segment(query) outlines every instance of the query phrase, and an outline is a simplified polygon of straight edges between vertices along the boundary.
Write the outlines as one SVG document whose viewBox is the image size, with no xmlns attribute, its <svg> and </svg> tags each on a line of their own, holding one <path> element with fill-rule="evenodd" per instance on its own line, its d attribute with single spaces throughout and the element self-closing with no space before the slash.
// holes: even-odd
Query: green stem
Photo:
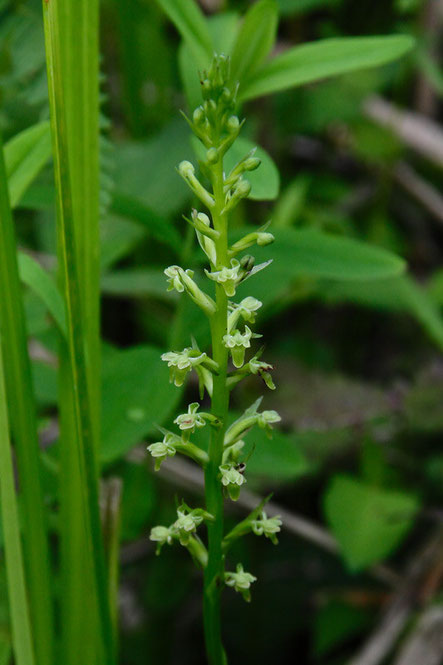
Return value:
<svg viewBox="0 0 443 665">
<path fill-rule="evenodd" d="M 224 561 L 222 549 L 223 533 L 223 499 L 222 488 L 219 478 L 219 467 L 222 463 L 223 448 L 229 402 L 229 392 L 226 386 L 228 352 L 223 343 L 223 337 L 226 333 L 228 309 L 228 299 L 221 284 L 216 284 L 216 300 L 217 308 L 211 320 L 211 330 L 213 359 L 219 364 L 219 374 L 214 377 L 211 413 L 221 420 L 222 426 L 212 431 L 209 449 L 209 460 L 205 473 L 205 488 L 206 510 L 215 517 L 214 522 L 208 524 L 208 561 L 204 578 L 204 624 L 207 655 L 210 665 L 222 665 L 226 662 L 221 639 L 221 591 L 223 587 Z M 223 162 L 221 157 L 213 169 L 213 188 L 215 203 L 212 213 L 214 228 L 221 234 L 216 242 L 218 269 L 227 264 L 227 219 L 221 214 L 224 204 L 223 181 Z"/>
<path fill-rule="evenodd" d="M 0 138 L 0 329 L 5 368 L 5 379 L 8 396 L 8 414 L 14 438 L 21 492 L 23 528 L 23 552 L 29 597 L 30 613 L 34 633 L 36 657 L 41 665 L 50 665 L 53 657 L 53 625 L 48 543 L 40 470 L 39 448 L 35 402 L 34 398 L 30 363 L 27 348 L 27 337 L 21 287 L 17 263 L 17 249 L 13 222 L 8 194 L 7 181 L 3 155 L 3 146 Z"/>
</svg>

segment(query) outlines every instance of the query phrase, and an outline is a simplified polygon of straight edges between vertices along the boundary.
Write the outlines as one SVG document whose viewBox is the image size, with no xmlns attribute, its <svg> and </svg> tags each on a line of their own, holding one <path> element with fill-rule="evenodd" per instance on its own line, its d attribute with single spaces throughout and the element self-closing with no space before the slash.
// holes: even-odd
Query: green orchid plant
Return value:
<svg viewBox="0 0 443 665">
<path fill-rule="evenodd" d="M 270 434 L 273 426 L 282 419 L 274 410 L 259 411 L 260 398 L 240 417 L 228 427 L 230 393 L 239 382 L 249 375 L 260 376 L 269 389 L 275 388 L 271 375 L 272 365 L 260 360 L 261 350 L 246 362 L 246 356 L 255 339 L 261 337 L 251 329 L 262 303 L 251 295 L 236 303 L 236 292 L 239 285 L 267 264 L 256 265 L 251 255 L 240 255 L 255 244 L 263 246 L 273 242 L 274 238 L 265 227 L 244 237 L 231 245 L 228 234 L 230 213 L 252 190 L 246 174 L 261 165 L 253 151 L 240 160 L 228 174 L 224 169 L 224 157 L 239 135 L 243 123 L 235 114 L 237 86 L 230 83 L 230 65 L 227 56 L 215 56 L 210 68 L 201 78 L 203 104 L 194 110 L 192 119 L 186 118 L 192 130 L 206 150 L 206 159 L 200 163 L 200 172 L 210 184 L 208 189 L 198 178 L 194 166 L 186 160 L 179 164 L 178 171 L 197 198 L 206 207 L 206 212 L 193 211 L 188 221 L 194 228 L 199 244 L 209 263 L 205 275 L 215 286 L 215 299 L 197 285 L 192 270 L 173 265 L 164 270 L 170 289 L 189 296 L 206 314 L 211 332 L 212 356 L 198 348 L 196 342 L 181 351 L 169 351 L 161 357 L 169 365 L 171 381 L 181 387 L 189 372 L 196 371 L 202 399 L 207 392 L 211 401 L 210 412 L 201 411 L 199 402 L 190 403 L 187 412 L 176 417 L 177 433 L 162 429 L 163 439 L 148 446 L 157 470 L 163 461 L 181 452 L 203 467 L 205 480 L 205 507 L 192 509 L 184 503 L 177 508 L 177 520 L 170 526 L 154 526 L 149 537 L 157 544 L 157 553 L 164 546 L 178 542 L 188 549 L 196 564 L 204 570 L 204 623 L 207 655 L 211 665 L 221 665 L 227 662 L 221 639 L 220 599 L 223 586 L 231 587 L 249 601 L 251 584 L 257 580 L 238 563 L 234 573 L 226 569 L 226 556 L 233 541 L 248 533 L 263 535 L 276 544 L 282 521 L 278 517 L 268 518 L 263 510 L 264 502 L 229 533 L 224 534 L 224 496 L 237 501 L 245 481 L 246 461 L 243 437 L 256 424 Z M 211 430 L 208 453 L 192 441 L 193 433 L 205 427 Z M 207 547 L 196 532 L 204 523 L 207 528 Z"/>
</svg>

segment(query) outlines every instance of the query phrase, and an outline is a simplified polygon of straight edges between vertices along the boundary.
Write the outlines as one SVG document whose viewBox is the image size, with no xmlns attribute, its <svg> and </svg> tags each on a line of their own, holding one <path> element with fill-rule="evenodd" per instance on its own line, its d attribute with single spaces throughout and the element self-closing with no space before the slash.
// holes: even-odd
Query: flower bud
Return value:
<svg viewBox="0 0 443 665">
<path fill-rule="evenodd" d="M 232 116 L 227 120 L 226 124 L 226 128 L 229 133 L 232 133 L 237 132 L 240 126 L 240 122 L 238 117 L 236 116 Z"/>
<path fill-rule="evenodd" d="M 178 170 L 180 174 L 184 179 L 188 179 L 195 175 L 195 169 L 191 162 L 185 160 L 179 163 Z"/>
<path fill-rule="evenodd" d="M 275 239 L 273 235 L 273 234 L 265 232 L 258 232 L 257 235 L 257 239 L 256 241 L 258 246 L 265 246 L 273 243 Z"/>
<path fill-rule="evenodd" d="M 212 147 L 207 151 L 206 156 L 207 161 L 210 165 L 214 164 L 218 161 L 218 157 L 219 158 L 217 149 L 213 147 Z"/>
<path fill-rule="evenodd" d="M 253 171 L 257 169 L 260 165 L 261 164 L 261 160 L 259 158 L 255 157 L 250 157 L 244 161 L 244 170 L 249 171 Z"/>
<path fill-rule="evenodd" d="M 203 125 L 206 118 L 203 106 L 199 106 L 194 110 L 193 115 L 193 122 L 198 126 Z"/>
</svg>

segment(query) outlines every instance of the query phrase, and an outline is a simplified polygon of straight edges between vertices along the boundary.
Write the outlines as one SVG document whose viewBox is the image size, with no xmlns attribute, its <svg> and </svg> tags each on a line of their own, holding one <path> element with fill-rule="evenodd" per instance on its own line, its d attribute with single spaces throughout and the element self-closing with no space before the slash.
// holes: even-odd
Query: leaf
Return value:
<svg viewBox="0 0 443 665">
<path fill-rule="evenodd" d="M 142 346 L 112 353 L 109 358 L 104 358 L 103 378 L 102 423 L 102 437 L 101 460 L 108 463 L 117 459 L 142 440 L 145 435 L 156 433 L 156 426 L 164 423 L 167 417 L 171 415 L 181 396 L 181 391 L 169 382 L 169 375 L 167 364 L 160 359 L 160 349 L 148 346 Z"/>
<path fill-rule="evenodd" d="M 174 24 L 189 47 L 192 52 L 198 67 L 203 68 L 209 65 L 213 52 L 212 42 L 204 15 L 195 0 L 156 0 L 160 6 Z"/>
<path fill-rule="evenodd" d="M 132 252 L 137 246 L 147 235 L 146 230 L 140 223 L 132 221 L 112 215 L 108 215 L 101 225 L 101 234 L 100 238 L 101 248 L 101 264 L 102 270 L 106 270 Z"/>
<path fill-rule="evenodd" d="M 19 272 L 21 281 L 29 287 L 44 303 L 52 316 L 63 335 L 66 336 L 66 324 L 65 311 L 63 299 L 54 280 L 37 261 L 27 254 L 19 252 L 18 256 Z"/>
<path fill-rule="evenodd" d="M 42 122 L 23 131 L 10 140 L 5 146 L 5 159 L 11 207 L 16 207 L 27 189 L 49 159 L 51 154 L 51 142 L 49 122 Z"/>
<path fill-rule="evenodd" d="M 325 7 L 334 7 L 341 4 L 343 0 L 277 0 L 280 12 L 283 15 L 298 15 L 302 14 Z"/>
<path fill-rule="evenodd" d="M 403 492 L 382 489 L 362 482 L 355 477 L 344 475 L 336 475 L 329 484 L 324 497 L 324 510 L 328 524 L 337 540 L 348 568 L 353 571 L 361 570 L 384 559 L 397 548 L 413 524 L 413 519 L 419 507 L 419 500 L 413 495 Z"/>
<path fill-rule="evenodd" d="M 297 277 L 321 277 L 337 280 L 376 280 L 400 274 L 405 268 L 404 261 L 386 250 L 347 237 L 337 236 L 314 230 L 297 230 L 290 228 L 282 228 L 274 231 L 275 241 L 271 246 L 253 248 L 253 253 L 257 263 L 273 258 L 273 263 L 265 274 L 272 271 L 283 279 L 289 279 Z"/>
<path fill-rule="evenodd" d="M 351 37 L 327 39 L 295 47 L 276 57 L 260 69 L 240 92 L 240 97 L 242 101 L 254 98 L 353 71 L 386 64 L 402 56 L 414 47 L 414 38 L 404 35 L 399 36 Z"/>
<path fill-rule="evenodd" d="M 183 118 L 167 124 L 165 128 L 153 138 L 147 141 L 127 142 L 116 146 L 115 155 L 116 170 L 115 175 L 116 190 L 139 200 L 160 216 L 168 216 L 182 209 L 185 202 L 189 200 L 189 191 L 185 184 L 175 171 L 176 167 L 189 153 L 189 129 Z"/>
<path fill-rule="evenodd" d="M 246 178 L 251 184 L 251 192 L 248 198 L 255 200 L 272 200 L 278 197 L 280 182 L 280 178 L 278 170 L 272 159 L 264 149 L 258 146 L 253 142 L 243 137 L 239 137 L 227 153 L 225 157 L 224 166 L 227 173 L 235 166 L 237 162 L 247 154 L 254 148 L 256 148 L 255 156 L 262 160 L 259 168 L 252 172 L 246 174 Z M 206 152 L 200 141 L 196 137 L 192 137 L 192 145 L 199 159 L 204 160 Z"/>
<path fill-rule="evenodd" d="M 381 281 L 375 289 L 371 283 L 365 283 L 319 284 L 318 293 L 329 302 L 341 302 L 345 301 L 392 312 L 407 312 L 419 322 L 423 328 L 439 347 L 443 350 L 443 319 L 436 305 L 423 288 L 410 275 L 404 275 Z"/>
<path fill-rule="evenodd" d="M 10 440 L 6 393 L 2 352 L 0 350 L 0 512 L 3 535 L 7 583 L 15 660 L 17 665 L 35 665 L 35 660 L 33 652 L 33 638 L 29 616 L 29 612 L 23 554 L 22 550 L 12 454 L 12 449 Z"/>
<path fill-rule="evenodd" d="M 245 16 L 231 54 L 231 80 L 235 82 L 239 81 L 241 85 L 248 80 L 260 67 L 273 47 L 275 41 L 278 18 L 277 3 L 273 0 L 260 0 L 253 4 Z"/>
<path fill-rule="evenodd" d="M 282 482 L 287 482 L 305 475 L 312 469 L 302 451 L 296 436 L 284 434 L 276 429 L 271 440 L 266 435 L 265 431 L 255 427 L 247 436 L 248 448 L 256 447 L 247 464 L 247 476 L 251 475 L 266 481 L 270 480 Z"/>
<path fill-rule="evenodd" d="M 112 209 L 113 212 L 124 217 L 135 220 L 148 230 L 155 238 L 171 247 L 172 249 L 177 250 L 181 248 L 181 237 L 170 220 L 157 214 L 147 206 L 132 196 L 116 191 L 113 196 Z"/>
<path fill-rule="evenodd" d="M 102 279 L 102 290 L 106 295 L 144 298 L 149 297 L 159 298 L 163 300 L 178 300 L 175 293 L 166 289 L 166 279 L 162 270 L 153 268 L 151 269 L 128 269 L 112 272 L 104 275 Z"/>
</svg>

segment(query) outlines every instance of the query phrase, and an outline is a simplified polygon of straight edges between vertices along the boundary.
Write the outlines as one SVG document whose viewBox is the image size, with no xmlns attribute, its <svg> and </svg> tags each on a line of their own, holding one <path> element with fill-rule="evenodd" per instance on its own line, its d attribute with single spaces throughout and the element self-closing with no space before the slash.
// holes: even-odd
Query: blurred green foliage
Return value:
<svg viewBox="0 0 443 665">
<path fill-rule="evenodd" d="M 154 475 L 144 447 L 175 409 L 178 399 L 191 401 L 197 389 L 191 382 L 182 395 L 170 387 L 160 352 L 191 343 L 189 331 L 204 345 L 199 311 L 166 292 L 162 269 L 171 263 L 194 263 L 193 237 L 182 216 L 193 202 L 174 168 L 195 147 L 179 110 L 194 104 L 198 90 L 196 67 L 202 67 L 212 48 L 232 50 L 233 70 L 241 74 L 247 137 L 235 145 L 242 154 L 258 143 L 263 165 L 252 182 L 253 207 L 246 200 L 237 214 L 234 234 L 273 219 L 276 243 L 255 253 L 260 260 L 274 259 L 271 268 L 255 277 L 254 294 L 264 302 L 261 324 L 269 341 L 265 357 L 275 365 L 276 393 L 266 399 L 268 408 L 279 407 L 284 427 L 270 442 L 260 432 L 249 435 L 248 445 L 256 449 L 250 464 L 250 489 L 263 494 L 275 487 L 275 499 L 289 510 L 326 527 L 339 543 L 338 556 L 288 532 L 282 534 L 280 547 L 270 550 L 252 538 L 240 544 L 242 560 L 260 579 L 252 606 L 245 613 L 240 600 L 227 594 L 224 614 L 226 641 L 233 663 L 288 662 L 335 665 L 346 663 L 376 622 L 385 598 L 369 569 L 384 561 L 400 572 L 441 518 L 443 471 L 441 402 L 443 398 L 443 238 L 440 213 L 410 193 L 395 175 L 399 162 L 407 162 L 432 189 L 442 189 L 441 166 L 415 153 L 403 140 L 367 117 L 362 103 L 373 93 L 437 123 L 441 122 L 441 69 L 424 16 L 429 3 L 414 1 L 283 0 L 262 3 L 242 25 L 238 18 L 253 4 L 244 0 L 202 0 L 203 15 L 187 0 L 177 16 L 170 0 L 102 0 L 103 183 L 102 250 L 103 413 L 102 448 L 103 474 L 123 479 L 120 623 L 121 662 L 130 665 L 149 663 L 203 664 L 198 583 L 190 561 L 180 552 L 168 551 L 158 560 L 146 543 L 150 526 L 170 517 L 172 495 L 190 497 L 194 489 Z M 6 154 L 20 248 L 46 269 L 43 278 L 27 256 L 22 264 L 28 330 L 34 350 L 33 368 L 41 431 L 48 432 L 45 469 L 48 505 L 56 524 L 57 433 L 49 431 L 56 418 L 55 322 L 61 318 L 54 279 L 54 192 L 48 137 L 48 109 L 40 3 L 35 0 L 0 2 L 0 125 L 8 142 Z M 415 35 L 421 50 L 392 63 L 381 46 L 376 69 L 361 70 L 350 62 L 356 47 L 348 44 L 335 65 L 339 78 L 314 83 L 316 53 L 333 67 L 334 41 L 322 46 L 317 40 L 359 36 L 392 35 L 391 49 L 401 52 Z M 8 663 L 9 647 L 5 593 L 0 593 L 0 663 Z M 257 384 L 249 381 L 234 406 L 239 412 L 258 396 Z M 433 101 L 430 112 L 417 91 L 424 85 Z M 184 42 L 162 8 L 171 15 L 186 38 Z"/>
</svg>

